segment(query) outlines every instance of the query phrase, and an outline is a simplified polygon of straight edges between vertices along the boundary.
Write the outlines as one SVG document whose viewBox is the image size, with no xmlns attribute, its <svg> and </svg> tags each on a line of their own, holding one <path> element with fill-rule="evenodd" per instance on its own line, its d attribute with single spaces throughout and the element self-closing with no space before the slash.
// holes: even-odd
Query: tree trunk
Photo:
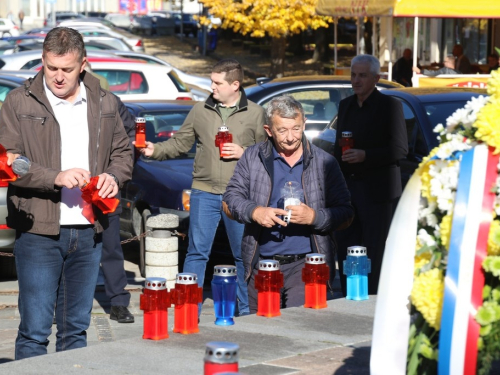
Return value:
<svg viewBox="0 0 500 375">
<path fill-rule="evenodd" d="M 326 29 L 324 28 L 319 28 L 314 31 L 315 39 L 315 48 L 312 59 L 314 63 L 315 62 L 322 60 L 325 53 L 325 49 Z"/>
<path fill-rule="evenodd" d="M 270 78 L 280 78 L 284 76 L 285 66 L 285 59 L 286 39 L 284 36 L 279 38 L 272 38 L 271 45 L 271 59 Z"/>
</svg>

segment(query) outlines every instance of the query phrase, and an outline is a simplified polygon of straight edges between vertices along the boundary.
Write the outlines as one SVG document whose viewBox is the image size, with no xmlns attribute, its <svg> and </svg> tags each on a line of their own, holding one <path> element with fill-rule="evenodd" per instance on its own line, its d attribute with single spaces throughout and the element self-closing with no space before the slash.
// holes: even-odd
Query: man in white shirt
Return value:
<svg viewBox="0 0 500 375">
<path fill-rule="evenodd" d="M 83 71 L 86 63 L 84 44 L 81 34 L 70 28 L 57 27 L 48 33 L 43 44 L 43 71 L 7 96 L 0 115 L 0 143 L 9 151 L 9 163 L 18 155 L 25 155 L 32 163 L 27 174 L 10 184 L 8 192 L 8 226 L 17 230 L 17 236 L 14 251 L 19 284 L 19 309 L 21 319 L 16 343 L 15 356 L 20 359 L 46 354 L 55 306 L 57 327 L 56 351 L 86 347 L 86 330 L 89 324 L 102 247 L 101 233 L 108 225 L 108 218 L 96 206 L 83 201 L 81 190 L 93 176 L 99 177 L 96 187 L 101 198 L 113 198 L 118 192 L 119 186 L 131 178 L 133 161 L 128 139 L 118 112 L 117 101 L 110 93 L 100 88 L 99 80 Z"/>
</svg>

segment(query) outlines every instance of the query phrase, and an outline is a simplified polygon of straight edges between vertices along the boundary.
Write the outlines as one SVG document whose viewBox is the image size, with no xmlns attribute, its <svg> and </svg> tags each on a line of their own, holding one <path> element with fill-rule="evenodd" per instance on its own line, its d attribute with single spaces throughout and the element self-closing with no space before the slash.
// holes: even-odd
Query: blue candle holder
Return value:
<svg viewBox="0 0 500 375">
<path fill-rule="evenodd" d="M 367 252 L 366 247 L 358 246 L 352 246 L 347 248 L 347 258 L 343 262 L 343 271 L 347 278 L 346 290 L 347 292 L 346 299 L 359 301 L 368 299 L 368 275 L 371 271 L 371 261 L 367 257 Z"/>
<path fill-rule="evenodd" d="M 227 265 L 214 266 L 214 275 L 211 283 L 215 314 L 216 319 L 214 324 L 223 326 L 234 325 L 234 319 L 236 303 L 237 287 L 237 273 L 235 266 Z"/>
</svg>

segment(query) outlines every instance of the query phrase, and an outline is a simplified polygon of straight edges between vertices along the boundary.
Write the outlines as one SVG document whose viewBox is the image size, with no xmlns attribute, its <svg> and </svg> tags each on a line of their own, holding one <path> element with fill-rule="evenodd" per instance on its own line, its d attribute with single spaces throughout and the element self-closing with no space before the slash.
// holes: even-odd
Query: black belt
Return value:
<svg viewBox="0 0 500 375">
<path fill-rule="evenodd" d="M 278 260 L 280 265 L 289 264 L 297 261 L 301 259 L 305 258 L 308 253 L 303 253 L 305 254 L 291 255 L 282 255 L 266 256 L 262 256 L 261 254 L 260 258 L 265 259 Z"/>
</svg>

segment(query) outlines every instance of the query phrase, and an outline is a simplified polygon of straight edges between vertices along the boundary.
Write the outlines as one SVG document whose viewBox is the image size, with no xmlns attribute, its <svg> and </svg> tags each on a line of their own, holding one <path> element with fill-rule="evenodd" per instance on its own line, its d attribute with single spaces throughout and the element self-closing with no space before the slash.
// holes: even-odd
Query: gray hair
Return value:
<svg viewBox="0 0 500 375">
<path fill-rule="evenodd" d="M 351 62 L 351 68 L 356 64 L 369 64 L 370 68 L 370 72 L 375 76 L 380 74 L 380 61 L 375 57 L 371 55 L 365 54 L 363 55 L 359 55 L 354 57 Z"/>
<path fill-rule="evenodd" d="M 82 35 L 76 30 L 66 27 L 57 27 L 48 32 L 43 43 L 43 54 L 50 52 L 57 56 L 61 56 L 70 53 L 77 53 L 79 61 L 82 61 L 86 54 L 85 47 Z"/>
<path fill-rule="evenodd" d="M 304 111 L 300 102 L 290 96 L 286 95 L 282 95 L 272 99 L 265 110 L 266 122 L 267 125 L 272 126 L 272 118 L 275 114 L 283 118 L 294 119 L 300 116 L 303 120 L 305 117 Z"/>
</svg>

